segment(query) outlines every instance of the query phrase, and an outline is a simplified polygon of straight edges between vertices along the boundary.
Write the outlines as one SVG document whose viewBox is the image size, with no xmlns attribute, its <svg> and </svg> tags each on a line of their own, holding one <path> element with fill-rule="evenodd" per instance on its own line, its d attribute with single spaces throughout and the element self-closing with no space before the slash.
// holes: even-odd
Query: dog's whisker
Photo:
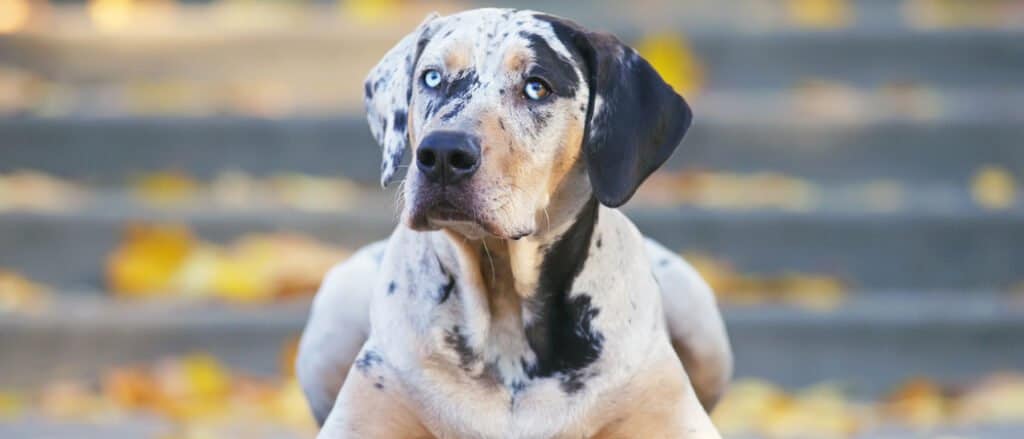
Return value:
<svg viewBox="0 0 1024 439">
<path fill-rule="evenodd" d="M 486 255 L 490 264 L 491 280 L 492 286 L 496 281 L 496 276 L 494 262 L 488 247 L 486 243 L 486 238 L 481 240 Z"/>
</svg>

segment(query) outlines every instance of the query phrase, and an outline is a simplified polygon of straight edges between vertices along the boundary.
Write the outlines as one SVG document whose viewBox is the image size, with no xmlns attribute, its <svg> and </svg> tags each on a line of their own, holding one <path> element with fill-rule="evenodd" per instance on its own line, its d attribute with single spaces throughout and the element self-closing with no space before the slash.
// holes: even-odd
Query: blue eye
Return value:
<svg viewBox="0 0 1024 439">
<path fill-rule="evenodd" d="M 523 92 L 526 96 L 528 98 L 535 101 L 540 101 L 551 94 L 550 87 L 542 80 L 538 78 L 529 78 L 525 84 Z"/>
<path fill-rule="evenodd" d="M 424 72 L 423 77 L 423 82 L 425 86 L 432 89 L 437 87 L 442 81 L 442 77 L 441 73 L 433 69 L 431 69 Z"/>
</svg>

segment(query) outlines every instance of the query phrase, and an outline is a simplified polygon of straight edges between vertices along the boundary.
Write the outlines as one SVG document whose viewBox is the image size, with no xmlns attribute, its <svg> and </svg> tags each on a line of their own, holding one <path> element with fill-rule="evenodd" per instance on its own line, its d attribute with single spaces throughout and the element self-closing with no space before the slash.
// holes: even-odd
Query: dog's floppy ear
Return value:
<svg viewBox="0 0 1024 439">
<path fill-rule="evenodd" d="M 408 113 L 414 81 L 414 70 L 421 51 L 436 30 L 439 14 L 432 13 L 410 34 L 398 42 L 370 72 L 364 84 L 364 100 L 369 126 L 374 137 L 382 148 L 381 179 L 382 186 L 386 186 L 394 175 L 408 146 Z"/>
<path fill-rule="evenodd" d="M 590 91 L 583 147 L 583 152 L 594 194 L 603 205 L 618 207 L 629 200 L 643 181 L 667 160 L 680 142 L 691 124 L 692 112 L 686 101 L 665 82 L 650 64 L 633 49 L 610 34 L 589 32 L 573 22 L 545 15 L 544 20 L 549 21 L 560 40 L 571 45 L 582 59 Z"/>
</svg>

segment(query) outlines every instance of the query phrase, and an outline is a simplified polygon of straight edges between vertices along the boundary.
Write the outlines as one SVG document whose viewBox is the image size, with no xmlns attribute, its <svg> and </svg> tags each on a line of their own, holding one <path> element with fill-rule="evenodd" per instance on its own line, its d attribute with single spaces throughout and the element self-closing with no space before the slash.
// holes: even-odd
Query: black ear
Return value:
<svg viewBox="0 0 1024 439">
<path fill-rule="evenodd" d="M 682 139 L 692 122 L 692 112 L 686 101 L 665 82 L 650 64 L 634 50 L 610 34 L 589 32 L 570 21 L 546 16 L 539 16 L 550 23 L 559 39 L 577 51 L 585 65 L 590 94 L 583 148 L 583 152 L 594 194 L 602 204 L 612 207 L 620 206 L 629 200 L 643 181 L 667 160 Z"/>
</svg>

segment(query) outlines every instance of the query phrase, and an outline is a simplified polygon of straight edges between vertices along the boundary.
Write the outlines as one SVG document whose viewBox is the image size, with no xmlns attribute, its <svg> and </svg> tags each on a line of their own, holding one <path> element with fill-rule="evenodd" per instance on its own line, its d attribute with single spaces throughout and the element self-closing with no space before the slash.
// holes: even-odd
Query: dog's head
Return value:
<svg viewBox="0 0 1024 439">
<path fill-rule="evenodd" d="M 393 48 L 371 72 L 364 86 L 370 129 L 383 148 L 382 185 L 393 177 L 407 148 L 413 152 L 405 183 L 403 221 L 416 230 L 449 228 L 470 236 L 517 238 L 535 233 L 554 209 L 573 209 L 592 196 L 612 208 L 627 202 L 640 184 L 669 157 L 690 125 L 692 114 L 687 104 L 637 52 L 609 34 L 589 32 L 570 21 L 530 11 L 480 9 L 445 17 L 431 16 Z"/>
</svg>

